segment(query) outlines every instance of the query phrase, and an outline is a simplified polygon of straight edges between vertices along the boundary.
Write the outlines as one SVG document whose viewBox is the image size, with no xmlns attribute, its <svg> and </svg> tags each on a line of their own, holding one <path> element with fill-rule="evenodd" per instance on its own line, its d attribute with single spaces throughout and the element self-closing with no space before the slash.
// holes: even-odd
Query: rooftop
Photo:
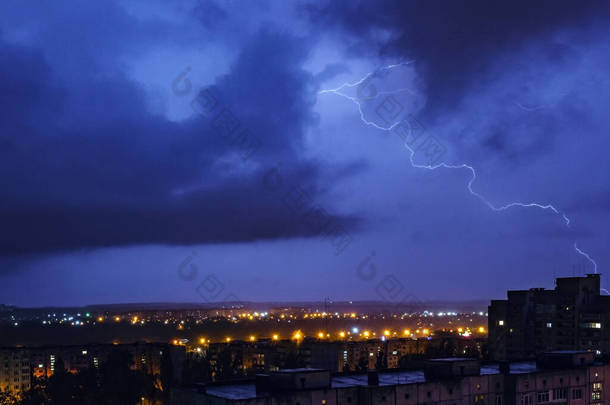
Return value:
<svg viewBox="0 0 610 405">
<path fill-rule="evenodd" d="M 256 386 L 253 381 L 252 383 L 248 383 L 221 385 L 206 387 L 206 394 L 214 396 L 229 399 L 252 399 L 257 397 L 256 390 Z M 410 371 L 383 372 L 379 373 L 379 386 L 387 386 L 404 384 L 425 383 L 426 379 L 422 370 Z M 331 380 L 331 388 L 345 388 L 368 385 L 368 376 L 366 372 L 359 374 L 348 374 L 333 376 Z M 510 364 L 510 374 L 516 374 L 531 373 L 537 371 L 536 362 L 516 362 Z M 491 375 L 500 373 L 498 364 L 481 365 L 480 375 Z M 304 369 L 297 369 L 281 370 L 281 372 L 303 372 L 320 371 L 315 369 L 306 368 Z M 435 359 L 441 361 L 448 361 L 471 360 L 473 359 Z"/>
<path fill-rule="evenodd" d="M 283 373 L 287 374 L 298 373 L 308 373 L 324 371 L 326 371 L 322 369 L 316 368 L 303 367 L 305 368 L 282 369 L 281 369 L 275 372 L 276 373 Z"/>
<path fill-rule="evenodd" d="M 477 359 L 473 358 L 466 358 L 450 357 L 448 358 L 437 358 L 428 360 L 428 361 L 433 362 L 437 362 L 442 363 L 446 362 L 447 363 L 461 362 L 472 361 L 478 361 Z"/>
</svg>

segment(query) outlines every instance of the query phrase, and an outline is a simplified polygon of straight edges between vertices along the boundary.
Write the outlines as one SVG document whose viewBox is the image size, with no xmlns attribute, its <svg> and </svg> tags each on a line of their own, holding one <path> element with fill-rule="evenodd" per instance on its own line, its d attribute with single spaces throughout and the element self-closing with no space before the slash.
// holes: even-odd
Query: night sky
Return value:
<svg viewBox="0 0 610 405">
<path fill-rule="evenodd" d="M 610 262 L 610 157 L 610 38 L 608 1 L 377 1 L 287 2 L 281 1 L 1 2 L 0 11 L 0 303 L 27 306 L 166 301 L 199 302 L 226 300 L 399 300 L 404 296 L 445 300 L 502 298 L 508 288 L 553 287 L 553 278 L 595 272 L 604 273 Z M 514 202 L 541 205 L 493 211 Z"/>
</svg>

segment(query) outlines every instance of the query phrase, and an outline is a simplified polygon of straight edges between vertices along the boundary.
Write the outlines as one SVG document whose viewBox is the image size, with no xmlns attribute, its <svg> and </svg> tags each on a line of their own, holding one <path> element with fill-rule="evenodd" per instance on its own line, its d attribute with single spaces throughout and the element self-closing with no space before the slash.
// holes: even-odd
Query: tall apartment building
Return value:
<svg viewBox="0 0 610 405">
<path fill-rule="evenodd" d="M 328 370 L 312 369 L 297 369 L 285 370 L 257 376 L 256 380 L 251 382 L 177 388 L 172 391 L 171 404 L 190 405 L 271 405 L 279 404 L 310 405 L 409 405 L 421 404 L 452 405 L 480 404 L 487 405 L 528 405 L 544 403 L 588 405 L 610 403 L 610 365 L 595 362 L 595 354 L 591 352 L 563 352 L 545 353 L 537 362 L 519 362 L 481 365 L 477 359 L 450 358 L 430 360 L 423 370 L 410 371 L 332 375 Z"/>
<path fill-rule="evenodd" d="M 26 391 L 30 389 L 31 383 L 31 375 L 30 360 L 28 352 L 23 349 L 0 349 L 0 391 L 9 391 L 15 393 Z"/>
<path fill-rule="evenodd" d="M 610 319 L 610 296 L 600 295 L 600 274 L 589 274 L 584 277 L 557 278 L 555 289 L 532 288 L 528 290 L 508 291 L 506 300 L 493 300 L 488 310 L 489 349 L 491 358 L 495 360 L 513 360 L 531 358 L 542 352 L 557 350 L 590 350 L 599 355 L 610 355 L 610 335 L 607 331 Z"/>
</svg>

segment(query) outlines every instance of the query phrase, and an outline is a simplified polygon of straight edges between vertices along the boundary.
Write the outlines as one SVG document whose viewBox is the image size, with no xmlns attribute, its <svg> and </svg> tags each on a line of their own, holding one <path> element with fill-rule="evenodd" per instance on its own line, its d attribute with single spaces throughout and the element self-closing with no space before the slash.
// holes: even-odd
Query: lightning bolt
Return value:
<svg viewBox="0 0 610 405">
<path fill-rule="evenodd" d="M 409 159 L 412 167 L 420 169 L 435 170 L 440 168 L 456 170 L 467 170 L 470 174 L 470 178 L 467 183 L 467 188 L 470 194 L 477 198 L 492 210 L 497 212 L 506 210 L 517 207 L 526 208 L 535 208 L 551 212 L 561 218 L 566 227 L 570 228 L 570 220 L 565 213 L 561 211 L 551 204 L 543 204 L 535 202 L 513 202 L 499 206 L 493 204 L 484 196 L 473 189 L 473 184 L 477 178 L 477 174 L 474 167 L 465 163 L 454 165 L 443 163 L 432 165 L 417 164 L 414 160 L 415 150 L 405 143 L 404 145 L 409 152 Z M 345 94 L 343 90 L 349 88 L 353 88 L 359 86 L 378 72 L 383 71 L 387 71 L 399 66 L 405 66 L 413 63 L 413 61 L 408 61 L 382 67 L 377 70 L 368 73 L 358 81 L 351 83 L 346 82 L 334 89 L 325 89 L 318 92 L 318 94 L 333 94 L 338 95 L 351 101 L 357 106 L 360 116 L 361 121 L 367 125 L 383 131 L 390 131 L 401 122 L 399 121 L 387 127 L 382 126 L 372 121 L 367 120 L 360 102 L 359 98 Z M 582 256 L 593 265 L 594 271 L 597 275 L 597 270 L 598 266 L 595 260 L 587 253 L 579 248 L 575 241 L 573 246 L 576 252 Z M 403 92 L 416 93 L 407 88 L 402 88 L 397 90 L 382 92 L 377 92 L 374 96 L 364 99 L 367 100 L 373 99 L 383 94 L 393 94 Z M 518 106 L 526 110 L 534 110 L 525 108 L 520 105 Z M 609 295 L 608 290 L 600 289 Z"/>
</svg>

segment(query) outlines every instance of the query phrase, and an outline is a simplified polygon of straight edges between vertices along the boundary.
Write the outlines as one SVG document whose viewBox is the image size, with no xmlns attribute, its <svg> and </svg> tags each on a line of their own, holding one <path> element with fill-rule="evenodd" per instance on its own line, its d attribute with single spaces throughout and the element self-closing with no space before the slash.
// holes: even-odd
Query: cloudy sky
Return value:
<svg viewBox="0 0 610 405">
<path fill-rule="evenodd" d="M 0 164 L 0 303 L 34 306 L 122 302 L 248 300 L 389 299 L 383 282 L 394 279 L 390 300 L 413 294 L 421 299 L 501 298 L 508 288 L 553 287 L 553 277 L 595 272 L 605 273 L 610 262 L 609 109 L 610 103 L 609 2 L 537 1 L 350 1 L 310 2 L 177 1 L 131 1 L 73 3 L 7 1 L 0 4 Z M 514 202 L 540 205 L 493 211 Z"/>
</svg>

